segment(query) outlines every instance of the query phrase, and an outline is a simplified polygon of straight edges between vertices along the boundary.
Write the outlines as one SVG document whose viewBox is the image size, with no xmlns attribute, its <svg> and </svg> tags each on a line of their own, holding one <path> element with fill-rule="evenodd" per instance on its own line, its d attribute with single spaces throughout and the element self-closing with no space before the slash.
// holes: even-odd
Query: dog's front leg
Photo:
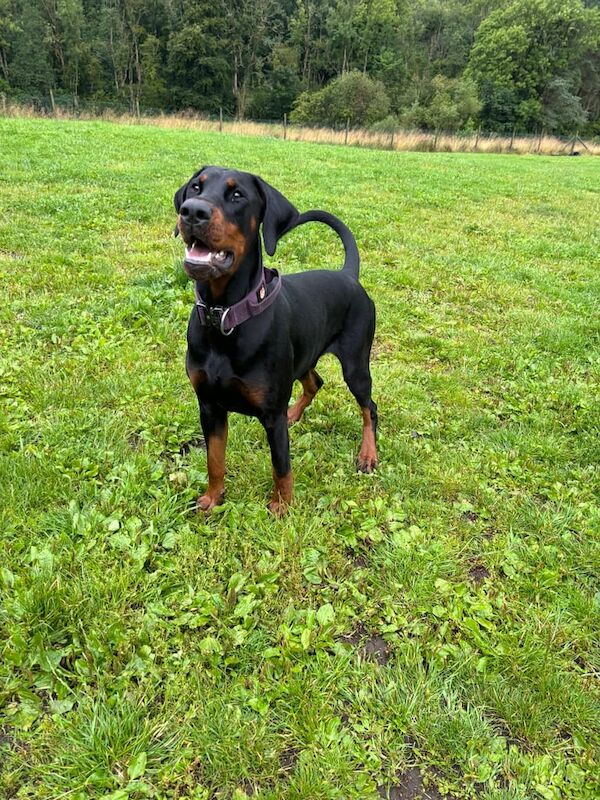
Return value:
<svg viewBox="0 0 600 800">
<path fill-rule="evenodd" d="M 272 497 L 268 507 L 274 515 L 279 516 L 284 513 L 291 502 L 292 497 L 293 479 L 290 465 L 287 409 L 278 415 L 261 420 L 266 431 L 271 453 L 274 485 Z"/>
<path fill-rule="evenodd" d="M 206 512 L 223 502 L 224 492 L 225 455 L 228 427 L 226 410 L 217 405 L 200 402 L 200 418 L 207 449 L 208 486 L 206 492 L 197 498 L 197 509 Z"/>
</svg>

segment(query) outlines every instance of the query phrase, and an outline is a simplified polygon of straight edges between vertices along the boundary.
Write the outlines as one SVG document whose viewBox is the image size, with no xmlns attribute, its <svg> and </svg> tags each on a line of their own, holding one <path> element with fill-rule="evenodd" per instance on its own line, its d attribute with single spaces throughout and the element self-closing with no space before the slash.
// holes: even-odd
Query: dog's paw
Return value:
<svg viewBox="0 0 600 800">
<path fill-rule="evenodd" d="M 286 514 L 289 508 L 288 504 L 280 500 L 273 500 L 268 504 L 267 508 L 275 517 L 279 518 Z"/>
<path fill-rule="evenodd" d="M 198 497 L 196 503 L 196 508 L 198 512 L 209 513 L 215 506 L 222 504 L 224 499 L 223 495 L 217 496 L 216 497 L 208 494 L 205 494 Z"/>
<path fill-rule="evenodd" d="M 358 471 L 369 474 L 376 470 L 378 465 L 378 458 L 376 453 L 374 454 L 367 453 L 367 454 L 360 453 L 357 459 L 356 465 Z"/>
</svg>

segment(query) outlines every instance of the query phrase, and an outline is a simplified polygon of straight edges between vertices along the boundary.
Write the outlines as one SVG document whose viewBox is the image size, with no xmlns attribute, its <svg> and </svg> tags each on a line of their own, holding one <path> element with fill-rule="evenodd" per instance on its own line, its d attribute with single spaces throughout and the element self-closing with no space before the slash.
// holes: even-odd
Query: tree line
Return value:
<svg viewBox="0 0 600 800">
<path fill-rule="evenodd" d="M 280 120 L 286 113 L 292 122 L 327 125 L 346 123 L 384 129 L 399 126 L 441 130 L 471 129 L 572 132 L 600 135 L 600 0 L 241 0 L 0 0 L 0 92 L 17 101 L 64 103 L 86 107 L 175 112 L 185 110 L 263 120 Z"/>
</svg>

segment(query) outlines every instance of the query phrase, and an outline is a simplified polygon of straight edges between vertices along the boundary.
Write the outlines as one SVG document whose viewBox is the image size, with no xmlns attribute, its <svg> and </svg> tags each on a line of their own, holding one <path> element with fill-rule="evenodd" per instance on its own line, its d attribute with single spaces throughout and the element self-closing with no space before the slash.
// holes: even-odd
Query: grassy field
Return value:
<svg viewBox="0 0 600 800">
<path fill-rule="evenodd" d="M 374 798 L 590 799 L 600 797 L 600 313 L 600 174 L 595 159 L 396 153 L 103 123 L 0 119 L 0 554 L 0 797 L 42 799 Z M 356 475 L 353 465 L 360 438 L 360 415 L 331 356 L 320 362 L 326 385 L 291 436 L 297 500 L 287 517 L 276 521 L 265 511 L 272 477 L 262 426 L 238 415 L 230 420 L 227 503 L 207 520 L 190 510 L 207 476 L 195 400 L 184 371 L 185 329 L 194 294 L 181 269 L 182 244 L 173 238 L 173 191 L 202 163 L 224 164 L 259 173 L 301 208 L 323 207 L 340 215 L 355 232 L 363 257 L 362 279 L 379 309 L 373 373 L 380 414 L 380 468 L 374 476 Z M 315 224 L 283 239 L 273 263 L 284 272 L 341 264 L 341 248 L 333 233 Z"/>
</svg>

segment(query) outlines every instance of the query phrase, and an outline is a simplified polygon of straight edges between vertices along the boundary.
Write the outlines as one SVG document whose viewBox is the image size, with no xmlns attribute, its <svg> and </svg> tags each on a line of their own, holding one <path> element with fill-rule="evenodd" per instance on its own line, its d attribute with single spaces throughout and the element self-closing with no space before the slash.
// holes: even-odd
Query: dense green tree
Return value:
<svg viewBox="0 0 600 800">
<path fill-rule="evenodd" d="M 550 88 L 561 78 L 567 84 L 578 90 L 577 67 L 587 52 L 597 47 L 600 40 L 600 27 L 598 11 L 584 6 L 581 0 L 516 0 L 505 7 L 492 12 L 481 24 L 470 56 L 469 71 L 480 87 L 483 104 L 482 115 L 484 122 L 491 127 L 504 126 L 512 124 L 531 128 L 557 119 L 550 107 L 556 108 L 556 91 Z M 573 113 L 571 122 L 577 124 L 579 115 L 576 103 L 569 103 Z M 563 116 L 560 120 L 561 126 L 569 122 Z"/>
<path fill-rule="evenodd" d="M 12 47 L 16 36 L 19 31 L 19 26 L 17 22 L 17 9 L 15 0 L 0 0 L 0 77 L 8 87 L 9 75 L 9 64 L 12 54 Z"/>
<path fill-rule="evenodd" d="M 584 126 L 589 116 L 582 105 L 582 99 L 574 93 L 573 83 L 564 78 L 555 78 L 549 82 L 542 100 L 544 111 L 544 123 L 546 128 L 555 131 L 568 131 Z"/>
<path fill-rule="evenodd" d="M 294 108 L 295 118 L 365 124 L 381 118 L 429 128 L 461 128 L 482 124 L 489 129 L 540 128 L 566 132 L 577 129 L 600 132 L 600 0 L 255 0 L 253 0 L 28 0 L 0 0 L 0 91 L 47 104 L 51 101 L 133 110 L 188 110 L 215 115 L 221 107 L 227 115 L 277 120 Z"/>
<path fill-rule="evenodd" d="M 298 53 L 296 49 L 280 43 L 273 50 L 262 80 L 253 92 L 249 110 L 250 115 L 256 119 L 272 120 L 280 118 L 284 114 L 289 113 L 296 98 L 299 94 L 301 83 L 298 73 Z"/>
<path fill-rule="evenodd" d="M 331 65 L 332 55 L 327 34 L 327 19 L 333 4 L 333 0 L 297 0 L 297 7 L 289 26 L 291 44 L 297 51 L 299 55 L 299 70 L 302 86 L 307 87 L 321 84 L 335 75 L 337 71 Z"/>
<path fill-rule="evenodd" d="M 164 78 L 161 57 L 160 41 L 154 34 L 148 34 L 140 46 L 142 84 L 141 95 L 145 106 L 163 108 L 167 98 L 167 86 Z"/>
<path fill-rule="evenodd" d="M 9 83 L 23 96 L 32 95 L 47 99 L 49 90 L 55 85 L 55 78 L 48 38 L 47 23 L 41 6 L 35 5 L 26 9 L 22 0 L 17 9 L 17 18 L 10 45 L 11 57 L 7 67 Z"/>
<path fill-rule="evenodd" d="M 414 105 L 403 113 L 402 120 L 405 126 L 438 130 L 453 131 L 475 126 L 481 107 L 476 85 L 471 79 L 465 77 L 455 78 L 449 78 L 443 75 L 437 75 L 432 80 L 430 86 L 430 93 L 425 102 Z"/>
<path fill-rule="evenodd" d="M 272 27 L 276 20 L 275 11 L 276 4 L 274 0 L 238 0 L 231 2 L 223 0 L 222 9 L 228 21 L 229 33 L 228 48 L 233 60 L 233 93 L 236 103 L 236 117 L 245 118 L 251 99 L 252 88 L 258 83 L 257 76 L 262 73 L 264 65 L 268 62 L 269 50 L 277 40 L 277 31 Z"/>
<path fill-rule="evenodd" d="M 172 108 L 192 108 L 213 113 L 224 107 L 229 114 L 234 111 L 233 77 L 234 71 L 230 52 L 223 43 L 227 41 L 229 30 L 228 22 L 211 0 L 203 0 L 186 6 L 180 23 L 172 33 L 168 42 L 168 72 L 172 89 Z"/>
</svg>

